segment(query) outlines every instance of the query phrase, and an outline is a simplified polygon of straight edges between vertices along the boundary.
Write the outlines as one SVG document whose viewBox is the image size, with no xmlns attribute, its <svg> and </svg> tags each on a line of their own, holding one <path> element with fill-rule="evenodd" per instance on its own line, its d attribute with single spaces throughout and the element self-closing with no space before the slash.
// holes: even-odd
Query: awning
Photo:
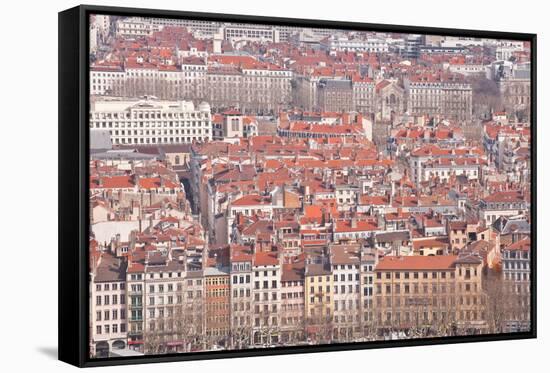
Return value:
<svg viewBox="0 0 550 373">
<path fill-rule="evenodd" d="M 316 326 L 307 326 L 306 328 L 306 332 L 309 333 L 317 333 L 319 332 L 319 328 Z"/>
<path fill-rule="evenodd" d="M 128 341 L 128 345 L 134 345 L 143 344 L 143 340 L 138 340 L 134 341 Z"/>
<path fill-rule="evenodd" d="M 171 341 L 166 343 L 166 345 L 169 347 L 181 346 L 183 345 L 183 341 Z"/>
</svg>

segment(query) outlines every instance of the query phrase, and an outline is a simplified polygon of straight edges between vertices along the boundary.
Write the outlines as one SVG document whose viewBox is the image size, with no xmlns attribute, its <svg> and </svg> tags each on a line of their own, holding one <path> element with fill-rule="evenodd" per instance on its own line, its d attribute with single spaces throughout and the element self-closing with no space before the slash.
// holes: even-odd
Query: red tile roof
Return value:
<svg viewBox="0 0 550 373">
<path fill-rule="evenodd" d="M 453 264 L 459 258 L 454 255 L 447 255 L 443 256 L 388 256 L 381 258 L 374 271 L 393 270 L 449 270 L 453 268 Z"/>
<path fill-rule="evenodd" d="M 122 189 L 133 188 L 134 186 L 132 179 L 132 176 L 128 175 L 122 176 L 100 177 L 91 177 L 91 183 L 90 188 L 92 189 L 96 188 L 111 189 Z M 100 178 L 102 184 L 100 186 L 98 182 Z"/>
<path fill-rule="evenodd" d="M 271 201 L 270 199 L 256 194 L 251 194 L 253 195 L 247 195 L 240 198 L 236 200 L 231 203 L 232 206 L 248 206 L 267 205 L 271 205 Z"/>
<path fill-rule="evenodd" d="M 484 201 L 489 202 L 520 202 L 525 201 L 525 199 L 521 191 L 507 191 L 503 192 L 497 192 L 487 196 L 483 198 Z"/>
<path fill-rule="evenodd" d="M 511 244 L 506 247 L 505 246 L 505 250 L 524 251 L 529 251 L 531 247 L 531 242 L 529 237 L 526 237 L 526 238 Z"/>
<path fill-rule="evenodd" d="M 159 177 L 153 177 L 151 178 L 141 178 L 138 183 L 140 188 L 145 189 L 152 189 L 161 188 L 161 181 Z M 172 189 L 180 187 L 179 186 L 179 185 L 169 180 L 163 179 L 164 183 L 164 187 Z"/>
<path fill-rule="evenodd" d="M 255 252 L 254 265 L 257 266 L 275 266 L 279 264 L 279 260 L 277 256 L 277 253 L 273 252 L 257 252 L 256 254 Z"/>
<path fill-rule="evenodd" d="M 358 220 L 355 227 L 352 227 L 352 223 L 349 219 L 345 221 L 337 221 L 335 224 L 335 233 L 347 232 L 370 231 L 374 231 L 378 229 L 378 226 L 374 223 L 367 221 L 362 220 Z"/>
</svg>

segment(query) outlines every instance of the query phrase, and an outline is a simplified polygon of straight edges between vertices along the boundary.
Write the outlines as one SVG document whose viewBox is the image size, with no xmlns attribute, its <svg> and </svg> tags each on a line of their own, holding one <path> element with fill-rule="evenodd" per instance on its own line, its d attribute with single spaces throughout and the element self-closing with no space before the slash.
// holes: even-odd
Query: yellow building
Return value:
<svg viewBox="0 0 550 373">
<path fill-rule="evenodd" d="M 305 270 L 305 290 L 306 334 L 313 340 L 320 341 L 330 341 L 333 325 L 333 298 L 332 294 L 333 282 L 330 265 L 327 263 L 306 263 Z"/>
</svg>

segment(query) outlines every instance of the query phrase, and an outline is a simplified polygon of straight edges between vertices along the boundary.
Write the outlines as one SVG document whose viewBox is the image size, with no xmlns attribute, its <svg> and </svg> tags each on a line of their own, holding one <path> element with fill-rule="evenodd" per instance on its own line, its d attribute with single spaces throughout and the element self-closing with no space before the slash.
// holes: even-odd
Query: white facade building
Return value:
<svg viewBox="0 0 550 373">
<path fill-rule="evenodd" d="M 91 102 L 90 127 L 92 131 L 101 129 L 110 131 L 111 140 L 114 145 L 119 144 L 172 144 L 208 141 L 212 139 L 212 128 L 210 108 L 209 104 L 202 102 L 196 110 L 193 102 L 181 101 L 163 101 L 147 98 L 143 100 L 100 100 Z"/>
<path fill-rule="evenodd" d="M 389 46 L 386 40 L 376 38 L 360 39 L 341 37 L 335 36 L 337 37 L 330 38 L 328 42 L 328 46 L 330 50 L 346 51 L 357 51 L 373 53 L 387 53 L 389 50 Z"/>
<path fill-rule="evenodd" d="M 337 333 L 334 337 L 339 340 L 345 341 L 352 340 L 354 336 L 359 332 L 358 328 L 360 324 L 361 313 L 360 260 L 360 249 L 359 245 L 336 245 L 331 247 L 331 260 L 333 277 L 334 315 L 334 323 Z"/>
<path fill-rule="evenodd" d="M 90 95 L 111 95 L 123 92 L 125 83 L 126 74 L 122 67 L 113 65 L 111 66 L 92 66 L 90 69 Z"/>
<path fill-rule="evenodd" d="M 154 29 L 151 21 L 143 18 L 131 17 L 133 18 L 129 18 L 118 20 L 116 24 L 116 35 L 126 37 L 142 37 L 151 35 Z"/>
<path fill-rule="evenodd" d="M 126 348 L 127 339 L 126 318 L 126 284 L 125 277 L 126 265 L 122 259 L 115 257 L 108 253 L 101 255 L 101 256 L 95 269 L 92 274 L 92 280 L 90 283 L 90 295 L 91 313 L 90 317 L 91 335 L 90 348 L 93 356 L 102 357 L 107 357 L 110 352 L 114 349 L 122 349 Z"/>
<path fill-rule="evenodd" d="M 252 268 L 253 276 L 253 288 L 252 292 L 254 301 L 253 318 L 254 318 L 252 330 L 253 334 L 253 341 L 254 345 L 273 344 L 279 342 L 280 324 L 280 314 L 281 264 L 277 252 L 256 252 Z"/>
</svg>

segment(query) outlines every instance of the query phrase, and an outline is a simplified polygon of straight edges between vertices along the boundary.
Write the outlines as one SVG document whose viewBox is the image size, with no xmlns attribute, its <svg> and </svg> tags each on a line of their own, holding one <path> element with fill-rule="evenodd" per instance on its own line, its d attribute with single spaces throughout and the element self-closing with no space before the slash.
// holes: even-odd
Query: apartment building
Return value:
<svg viewBox="0 0 550 373">
<path fill-rule="evenodd" d="M 353 106 L 356 111 L 363 113 L 373 113 L 375 109 L 375 82 L 371 78 L 364 76 L 353 76 L 351 81 L 353 101 Z"/>
<path fill-rule="evenodd" d="M 120 19 L 116 21 L 116 35 L 127 38 L 136 38 L 143 37 L 151 35 L 154 30 L 153 24 L 148 20 L 144 18 L 136 17 L 130 17 L 126 18 Z"/>
<path fill-rule="evenodd" d="M 168 252 L 164 250 L 149 250 L 137 249 L 132 252 L 126 277 L 127 287 L 128 341 L 129 347 L 140 352 L 151 353 L 184 352 L 200 346 L 204 343 L 203 335 L 204 327 L 204 308 L 202 271 L 196 270 L 188 271 L 185 251 L 175 249 Z"/>
<path fill-rule="evenodd" d="M 361 312 L 362 308 L 361 303 L 361 249 L 359 244 L 345 245 L 331 245 L 329 249 L 331 260 L 333 283 L 333 302 L 334 336 L 337 340 L 348 341 L 362 334 L 361 326 Z"/>
<path fill-rule="evenodd" d="M 90 319 L 91 335 L 90 346 L 91 354 L 98 357 L 108 357 L 110 352 L 117 349 L 123 349 L 127 347 L 126 312 L 126 281 L 125 276 L 127 263 L 123 258 L 119 258 L 108 252 L 104 252 L 99 257 L 99 259 L 95 267 L 92 271 L 90 285 L 91 313 Z"/>
<path fill-rule="evenodd" d="M 370 246 L 367 242 L 363 241 L 361 245 L 360 276 L 361 308 L 361 323 L 363 335 L 368 338 L 372 338 L 376 331 L 374 321 L 375 316 L 374 307 L 374 283 L 375 273 L 374 271 L 378 262 L 378 250 L 375 248 Z"/>
<path fill-rule="evenodd" d="M 470 121 L 472 114 L 472 86 L 464 80 L 461 75 L 432 74 L 426 73 L 405 78 L 404 83 L 405 91 L 408 98 L 408 103 L 407 107 L 413 115 L 417 114 L 422 115 L 439 116 L 460 121 Z"/>
<path fill-rule="evenodd" d="M 305 265 L 305 301 L 306 335 L 307 339 L 317 342 L 329 341 L 332 337 L 333 331 L 334 302 L 333 299 L 333 279 L 330 264 L 326 258 L 320 257 L 315 258 L 308 258 Z"/>
<path fill-rule="evenodd" d="M 204 306 L 205 308 L 205 346 L 217 346 L 228 347 L 230 343 L 231 310 L 230 293 L 230 267 L 223 265 L 218 265 L 214 267 L 208 265 L 203 271 L 205 294 Z"/>
<path fill-rule="evenodd" d="M 289 263 L 282 264 L 281 287 L 281 342 L 286 343 L 304 340 L 305 328 L 305 304 L 304 281 L 304 276 L 305 264 L 303 256 L 291 258 Z"/>
<path fill-rule="evenodd" d="M 253 274 L 252 270 L 253 260 L 253 249 L 251 246 L 237 245 L 230 246 L 231 306 L 231 335 L 233 348 L 244 348 L 250 345 L 252 340 L 252 327 L 253 319 L 252 315 L 253 293 Z"/>
<path fill-rule="evenodd" d="M 253 315 L 254 319 L 253 326 L 253 343 L 256 345 L 269 345 L 278 343 L 280 339 L 281 295 L 282 256 L 276 251 L 256 251 L 252 268 L 254 285 L 252 290 L 254 301 Z"/>
<path fill-rule="evenodd" d="M 479 204 L 479 218 L 483 220 L 488 224 L 491 224 L 500 217 L 507 217 L 519 215 L 527 211 L 527 202 L 522 191 L 515 190 L 517 191 L 506 191 L 494 193 L 480 199 Z"/>
<path fill-rule="evenodd" d="M 506 299 L 502 299 L 502 304 L 505 309 L 505 320 L 504 332 L 510 332 L 529 331 L 531 324 L 530 316 L 531 282 L 531 241 L 529 236 L 510 244 L 504 247 L 501 252 L 502 258 L 502 269 L 504 292 Z"/>
<path fill-rule="evenodd" d="M 319 107 L 322 111 L 331 112 L 354 111 L 354 105 L 352 83 L 349 79 L 342 80 L 336 79 L 324 79 L 319 82 L 318 94 L 319 96 L 318 101 Z"/>
<path fill-rule="evenodd" d="M 451 335 L 460 331 L 483 328 L 485 315 L 484 311 L 485 297 L 482 287 L 482 259 L 472 256 L 441 255 L 437 256 L 388 256 L 380 259 L 375 269 L 375 293 L 376 325 L 381 335 L 401 330 L 409 334 L 434 335 Z"/>
</svg>

